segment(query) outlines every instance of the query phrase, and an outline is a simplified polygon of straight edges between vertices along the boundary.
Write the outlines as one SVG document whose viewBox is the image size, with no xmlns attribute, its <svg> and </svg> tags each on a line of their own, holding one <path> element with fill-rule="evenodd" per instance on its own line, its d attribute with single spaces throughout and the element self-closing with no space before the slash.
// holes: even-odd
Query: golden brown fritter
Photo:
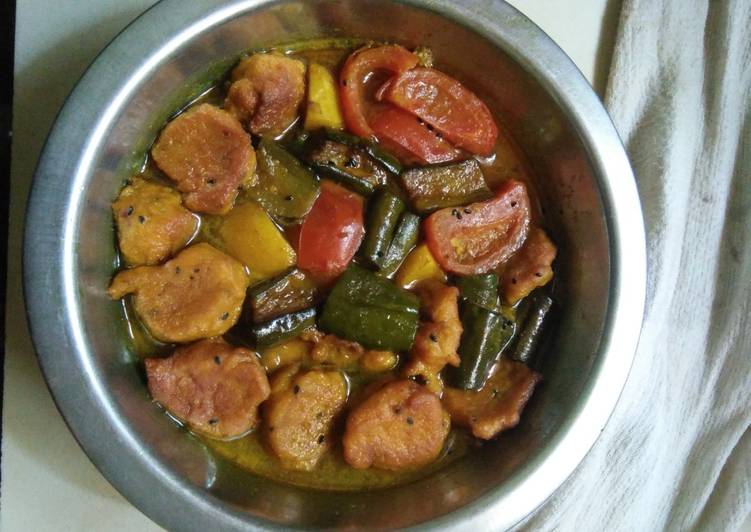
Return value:
<svg viewBox="0 0 751 532">
<path fill-rule="evenodd" d="M 274 377 L 272 387 L 273 393 L 263 408 L 266 439 L 271 449 L 285 466 L 292 469 L 309 471 L 315 467 L 322 456 L 330 449 L 332 428 L 347 399 L 347 385 L 341 372 L 316 369 L 292 375 L 282 369 Z"/>
<path fill-rule="evenodd" d="M 418 285 L 417 292 L 421 301 L 421 310 L 429 320 L 421 323 L 411 350 L 409 359 L 403 371 L 404 375 L 408 377 L 421 376 L 430 390 L 439 394 L 442 387 L 439 374 L 447 364 L 458 367 L 460 360 L 457 351 L 463 329 L 459 316 L 458 305 L 459 290 L 453 286 L 448 286 L 437 281 L 428 280 Z"/>
<path fill-rule="evenodd" d="M 233 84 L 230 86 L 224 107 L 250 129 L 252 133 L 260 135 L 281 133 L 294 122 L 305 94 L 305 65 L 300 61 L 272 53 L 257 53 L 241 61 L 232 73 Z"/>
<path fill-rule="evenodd" d="M 502 431 L 517 425 L 522 411 L 541 378 L 540 374 L 528 368 L 525 364 L 502 357 L 495 372 L 480 391 L 462 390 L 446 387 L 442 400 L 445 407 L 451 415 L 452 422 L 470 428 L 474 436 L 486 440 L 492 438 Z"/>
<path fill-rule="evenodd" d="M 241 186 L 245 184 L 251 185 L 256 166 L 256 156 L 249 137 L 235 117 L 229 113 L 210 104 L 201 104 L 181 114 L 165 127 L 151 151 L 154 160 L 160 169 L 177 184 L 178 189 L 183 192 L 185 205 L 193 211 L 212 214 L 224 214 L 230 210 Z"/>
<path fill-rule="evenodd" d="M 119 272 L 113 280 L 108 292 L 113 299 L 119 299 L 130 293 L 134 293 L 134 306 L 136 313 L 154 337 L 163 342 L 186 342 L 221 335 L 234 325 L 239 317 L 247 286 L 247 276 L 242 265 L 234 259 L 205 243 L 200 243 L 185 249 L 171 260 L 160 266 L 143 266 Z"/>
<path fill-rule="evenodd" d="M 500 279 L 500 283 L 506 302 L 511 306 L 530 293 L 536 288 L 546 284 L 553 278 L 553 271 L 551 266 L 556 256 L 557 251 L 556 247 L 541 228 L 532 228 L 522 248 L 510 259 L 505 267 Z"/>
<path fill-rule="evenodd" d="M 348 416 L 343 441 L 345 461 L 357 469 L 372 467 L 395 471 L 413 469 L 429 464 L 439 456 L 450 429 L 450 420 L 437 396 L 422 386 L 407 379 L 390 382 L 372 394 L 352 410 Z"/>
<path fill-rule="evenodd" d="M 397 365 L 399 361 L 398 355 L 392 351 L 386 350 L 367 350 L 360 359 L 359 362 L 359 366 L 362 371 L 370 373 L 378 373 L 388 371 L 394 369 Z"/>
<path fill-rule="evenodd" d="M 311 343 L 310 359 L 314 362 L 320 364 L 334 366 L 341 369 L 348 370 L 360 369 L 366 372 L 374 373 L 386 371 L 394 368 L 398 362 L 398 356 L 391 351 L 381 350 L 367 350 L 359 343 L 342 339 L 332 334 L 325 334 L 313 329 L 303 333 L 300 338 Z"/>
<path fill-rule="evenodd" d="M 356 369 L 360 359 L 365 352 L 365 348 L 357 342 L 342 339 L 332 334 L 321 335 L 319 333 L 311 351 L 311 358 L 315 363 L 331 365 L 344 369 Z M 310 334 L 305 337 L 313 337 Z"/>
<path fill-rule="evenodd" d="M 196 232 L 199 221 L 197 217 L 183 207 L 180 194 L 173 189 L 141 178 L 133 178 L 127 186 L 123 188 L 117 199 L 112 205 L 113 215 L 117 224 L 119 248 L 126 263 L 130 266 L 153 265 L 162 262 L 184 247 Z"/>
<path fill-rule="evenodd" d="M 160 403 L 174 416 L 185 423 L 193 430 L 212 437 L 224 439 L 239 436 L 251 430 L 258 421 L 257 406 L 269 396 L 269 384 L 265 372 L 259 363 L 256 354 L 245 348 L 233 347 L 220 338 L 213 338 L 177 348 L 170 357 L 145 359 L 149 390 L 154 400 Z"/>
</svg>

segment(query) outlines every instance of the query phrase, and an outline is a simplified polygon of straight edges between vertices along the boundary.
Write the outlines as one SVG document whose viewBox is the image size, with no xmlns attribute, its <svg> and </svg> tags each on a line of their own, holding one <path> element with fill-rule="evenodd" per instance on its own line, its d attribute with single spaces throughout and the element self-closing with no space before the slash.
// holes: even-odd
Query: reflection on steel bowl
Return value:
<svg viewBox="0 0 751 532">
<path fill-rule="evenodd" d="M 103 52 L 75 89 L 55 124 L 38 169 L 29 204 L 25 251 L 25 287 L 32 334 L 42 367 L 59 408 L 86 452 L 114 486 L 155 521 L 172 529 L 273 527 L 511 526 L 544 501 L 576 467 L 607 421 L 628 373 L 639 332 L 645 285 L 645 246 L 639 205 L 628 161 L 606 112 L 574 66 L 542 32 L 505 3 L 453 2 L 191 2 L 163 1 L 140 17 Z M 427 86 L 434 95 L 430 105 L 416 93 Z"/>
</svg>

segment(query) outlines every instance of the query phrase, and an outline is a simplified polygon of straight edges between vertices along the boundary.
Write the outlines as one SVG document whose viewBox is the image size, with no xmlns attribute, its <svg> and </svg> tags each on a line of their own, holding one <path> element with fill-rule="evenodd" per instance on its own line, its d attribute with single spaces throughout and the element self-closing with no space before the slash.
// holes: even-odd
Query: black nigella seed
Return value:
<svg viewBox="0 0 751 532">
<path fill-rule="evenodd" d="M 133 206 L 129 206 L 126 213 L 126 216 L 130 216 L 134 211 L 134 210 Z"/>
<path fill-rule="evenodd" d="M 216 182 L 216 180 L 212 178 L 213 179 L 208 179 L 207 182 L 209 185 L 214 185 Z"/>
<path fill-rule="evenodd" d="M 436 342 L 438 341 L 438 337 L 433 333 L 432 332 L 429 336 L 429 338 L 432 342 Z"/>
<path fill-rule="evenodd" d="M 292 201 L 293 197 L 292 195 L 287 195 L 285 198 L 286 201 Z"/>
<path fill-rule="evenodd" d="M 414 424 L 414 422 L 413 418 L 409 417 L 407 417 L 406 420 L 407 424 L 412 425 Z"/>
<path fill-rule="evenodd" d="M 536 272 L 535 275 L 537 277 L 542 277 L 542 273 L 538 272 Z"/>
<path fill-rule="evenodd" d="M 200 268 L 197 268 L 197 267 L 193 269 L 193 273 L 198 273 L 200 272 Z"/>
<path fill-rule="evenodd" d="M 141 215 L 139 215 L 138 219 L 141 224 L 143 224 L 145 221 L 145 217 Z"/>
<path fill-rule="evenodd" d="M 324 442 L 325 438 L 325 436 L 324 435 L 320 435 L 318 438 L 318 444 L 322 444 Z"/>
<path fill-rule="evenodd" d="M 471 210 L 468 208 L 464 208 L 463 211 L 466 214 L 471 214 Z"/>
<path fill-rule="evenodd" d="M 350 168 L 355 168 L 357 165 L 357 161 L 353 158 L 351 158 L 346 161 L 345 162 L 345 167 Z"/>
<path fill-rule="evenodd" d="M 213 418 L 208 421 L 208 423 L 211 425 L 215 425 L 219 420 L 215 418 Z"/>
<path fill-rule="evenodd" d="M 512 201 L 511 204 L 512 207 L 516 207 L 517 203 L 516 201 Z"/>
<path fill-rule="evenodd" d="M 221 358 L 219 356 L 215 356 L 214 359 L 215 364 L 220 365 L 221 363 Z"/>
<path fill-rule="evenodd" d="M 226 312 L 221 315 L 221 320 L 223 321 L 229 318 L 229 314 L 230 313 Z"/>
<path fill-rule="evenodd" d="M 300 391 L 300 387 L 299 385 L 295 385 L 293 388 L 293 392 L 294 394 L 298 394 Z"/>
</svg>

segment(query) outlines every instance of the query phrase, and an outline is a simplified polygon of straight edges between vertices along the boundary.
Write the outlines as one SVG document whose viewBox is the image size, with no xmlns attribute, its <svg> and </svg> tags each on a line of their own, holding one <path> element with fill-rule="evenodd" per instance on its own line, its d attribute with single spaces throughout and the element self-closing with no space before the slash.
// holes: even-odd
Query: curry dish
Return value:
<svg viewBox="0 0 751 532">
<path fill-rule="evenodd" d="M 286 482 L 325 489 L 366 489 L 406 482 L 428 474 L 515 425 L 541 377 L 528 364 L 551 300 L 548 294 L 557 249 L 545 231 L 526 162 L 483 101 L 467 86 L 439 69 L 431 51 L 373 42 L 355 48 L 344 41 L 251 53 L 241 59 L 224 80 L 173 116 L 156 138 L 141 174 L 129 178 L 112 205 L 122 268 L 114 275 L 108 294 L 121 303 L 136 353 L 143 359 L 149 394 L 169 415 L 219 455 L 245 469 Z"/>
</svg>

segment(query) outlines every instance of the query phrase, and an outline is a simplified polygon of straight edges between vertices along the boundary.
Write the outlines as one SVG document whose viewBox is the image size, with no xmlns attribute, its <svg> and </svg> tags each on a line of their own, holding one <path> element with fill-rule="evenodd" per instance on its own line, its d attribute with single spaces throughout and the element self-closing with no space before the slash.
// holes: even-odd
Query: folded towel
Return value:
<svg viewBox="0 0 751 532">
<path fill-rule="evenodd" d="M 604 433 L 578 469 L 547 503 L 520 526 L 540 530 L 732 530 L 740 527 L 751 511 L 751 364 L 751 274 L 751 3 L 747 0 L 624 0 L 605 103 L 627 148 L 636 175 L 647 226 L 649 273 L 646 315 L 639 347 L 626 388 Z"/>
</svg>

